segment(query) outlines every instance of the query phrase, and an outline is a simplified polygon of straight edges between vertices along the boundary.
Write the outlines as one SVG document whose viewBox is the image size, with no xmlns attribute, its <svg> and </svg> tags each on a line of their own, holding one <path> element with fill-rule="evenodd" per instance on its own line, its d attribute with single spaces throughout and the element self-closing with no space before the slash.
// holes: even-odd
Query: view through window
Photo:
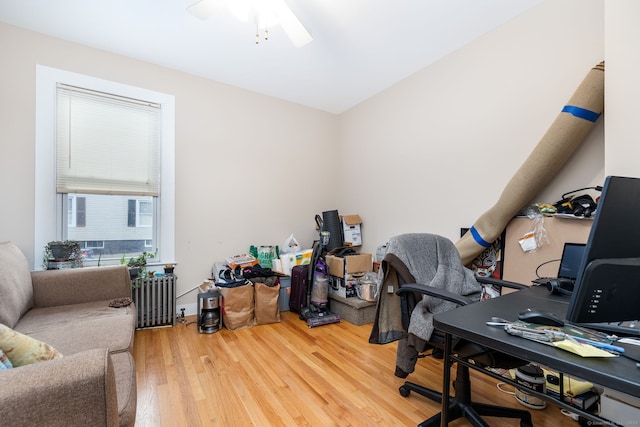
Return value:
<svg viewBox="0 0 640 427">
<path fill-rule="evenodd" d="M 118 263 L 123 258 L 134 258 L 143 252 L 154 253 L 156 262 L 174 262 L 175 144 L 175 102 L 173 96 L 39 65 L 37 69 L 36 136 L 36 195 L 34 264 L 37 268 L 45 243 L 55 240 L 77 240 L 85 256 L 85 265 Z"/>
<path fill-rule="evenodd" d="M 67 215 L 63 215 L 63 240 L 69 239 L 78 241 L 83 249 L 86 260 L 109 259 L 135 256 L 149 249 L 155 240 L 155 199 L 160 195 L 159 178 L 159 152 L 161 137 L 160 123 L 161 107 L 155 103 L 58 83 L 57 87 L 56 134 L 56 191 L 63 199 L 62 206 Z M 100 247 L 93 247 L 88 243 L 101 241 Z"/>
</svg>

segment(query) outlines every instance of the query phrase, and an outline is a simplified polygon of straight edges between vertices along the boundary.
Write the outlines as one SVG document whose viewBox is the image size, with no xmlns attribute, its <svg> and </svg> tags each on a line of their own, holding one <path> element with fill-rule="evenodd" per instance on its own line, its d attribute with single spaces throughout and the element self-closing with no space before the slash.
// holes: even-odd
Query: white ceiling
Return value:
<svg viewBox="0 0 640 427">
<path fill-rule="evenodd" d="M 227 9 L 204 21 L 190 15 L 185 8 L 197 0 L 0 0 L 0 21 L 16 26 L 167 67 L 333 113 L 340 113 L 412 74 L 544 0 L 285 0 L 313 37 L 312 42 L 300 48 L 295 48 L 280 27 L 270 28 L 270 39 L 255 45 L 255 24 L 238 22 Z"/>
</svg>

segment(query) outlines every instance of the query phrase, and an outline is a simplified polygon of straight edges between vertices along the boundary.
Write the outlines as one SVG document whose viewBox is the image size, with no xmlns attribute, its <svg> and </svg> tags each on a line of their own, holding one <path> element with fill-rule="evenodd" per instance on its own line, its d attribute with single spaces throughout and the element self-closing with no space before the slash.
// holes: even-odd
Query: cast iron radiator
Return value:
<svg viewBox="0 0 640 427">
<path fill-rule="evenodd" d="M 163 276 L 143 279 L 139 278 L 132 280 L 132 298 L 137 308 L 137 329 L 176 325 L 176 288 L 177 276 Z"/>
</svg>

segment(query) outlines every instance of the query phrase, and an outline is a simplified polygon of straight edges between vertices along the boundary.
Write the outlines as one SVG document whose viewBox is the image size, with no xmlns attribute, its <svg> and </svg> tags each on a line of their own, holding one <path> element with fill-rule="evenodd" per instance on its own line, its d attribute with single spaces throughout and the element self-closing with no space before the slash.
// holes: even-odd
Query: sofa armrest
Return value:
<svg viewBox="0 0 640 427">
<path fill-rule="evenodd" d="M 34 307 L 39 308 L 106 300 L 125 297 L 131 297 L 131 282 L 127 267 L 122 265 L 114 266 L 92 267 L 58 270 L 36 271 L 31 272 L 34 297 Z"/>
<path fill-rule="evenodd" d="M 0 419 L 14 425 L 33 425 L 62 426 L 119 426 L 118 409 L 114 369 L 107 349 L 93 349 L 62 358 L 33 364 L 7 370 L 0 371 Z"/>
</svg>

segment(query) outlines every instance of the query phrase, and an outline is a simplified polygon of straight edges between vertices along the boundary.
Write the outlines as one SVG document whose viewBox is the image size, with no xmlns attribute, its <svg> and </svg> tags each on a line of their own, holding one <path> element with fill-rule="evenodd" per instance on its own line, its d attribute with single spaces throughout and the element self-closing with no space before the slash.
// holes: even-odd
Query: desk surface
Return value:
<svg viewBox="0 0 640 427">
<path fill-rule="evenodd" d="M 507 334 L 502 328 L 487 326 L 485 322 L 493 316 L 515 321 L 519 312 L 529 308 L 549 311 L 564 319 L 570 297 L 551 295 L 545 287 L 536 286 L 529 289 L 511 293 L 497 298 L 472 304 L 434 316 L 434 326 L 444 332 L 529 361 L 540 364 L 551 369 L 612 389 L 635 396 L 640 398 L 640 368 L 636 367 L 636 362 L 625 357 L 605 358 L 584 358 L 551 346 Z M 627 354 L 640 358 L 640 348 L 636 346 L 616 343 L 625 348 Z"/>
</svg>

